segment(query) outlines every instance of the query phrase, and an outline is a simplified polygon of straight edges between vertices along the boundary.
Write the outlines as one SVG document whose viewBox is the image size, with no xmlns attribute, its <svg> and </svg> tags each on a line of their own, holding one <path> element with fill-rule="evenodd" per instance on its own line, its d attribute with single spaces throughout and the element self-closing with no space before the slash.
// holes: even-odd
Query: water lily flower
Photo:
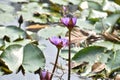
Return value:
<svg viewBox="0 0 120 80">
<path fill-rule="evenodd" d="M 72 29 L 75 25 L 77 21 L 77 18 L 75 17 L 63 17 L 62 19 L 61 17 L 61 21 L 69 30 L 73 30 Z"/>
<path fill-rule="evenodd" d="M 43 69 L 40 73 L 40 80 L 50 80 L 50 73 L 48 71 L 44 70 Z"/>
<path fill-rule="evenodd" d="M 68 44 L 68 40 L 64 38 L 58 37 L 52 37 L 48 39 L 50 40 L 50 42 L 58 48 L 61 49 L 63 47 L 67 46 Z"/>
</svg>

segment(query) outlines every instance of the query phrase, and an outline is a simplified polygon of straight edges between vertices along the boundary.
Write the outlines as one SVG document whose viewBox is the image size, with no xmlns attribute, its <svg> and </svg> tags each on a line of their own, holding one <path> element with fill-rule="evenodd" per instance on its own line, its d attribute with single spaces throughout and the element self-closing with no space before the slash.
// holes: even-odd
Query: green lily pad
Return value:
<svg viewBox="0 0 120 80">
<path fill-rule="evenodd" d="M 75 61 L 75 62 L 80 64 L 84 62 L 88 62 L 89 63 L 86 67 L 86 71 L 81 75 L 85 75 L 84 76 L 90 73 L 91 71 L 92 66 L 95 62 L 99 62 L 106 63 L 109 57 L 109 54 L 105 54 L 104 52 L 105 48 L 104 47 L 94 46 L 90 46 L 85 48 L 84 48 L 79 51 L 73 56 L 72 60 Z"/>
<path fill-rule="evenodd" d="M 113 53 L 115 54 L 111 54 L 111 59 L 110 57 L 108 63 L 107 61 L 107 66 L 108 72 L 111 72 L 115 70 L 120 69 L 120 60 L 119 62 L 120 57 L 119 59 L 120 55 L 119 52 L 120 54 L 120 50 L 118 50 Z"/>
<path fill-rule="evenodd" d="M 12 72 L 13 70 L 13 72 L 18 70 L 19 66 L 22 64 L 23 53 L 22 52 L 22 46 L 20 45 L 12 45 L 8 47 L 7 47 L 3 53 L 2 53 L 0 57 L 5 63 Z"/>
<path fill-rule="evenodd" d="M 93 64 L 95 62 L 99 59 L 100 62 L 102 56 L 100 55 L 104 54 L 105 47 L 104 49 L 104 47 L 94 46 L 89 46 L 91 47 L 87 47 L 83 49 L 82 49 L 76 53 L 72 59 L 75 61 L 80 63 L 81 62 L 82 63 L 84 61 L 89 62 L 89 64 Z"/>
<path fill-rule="evenodd" d="M 79 5 L 80 4 L 82 0 L 70 0 L 68 1 L 75 5 Z"/>
<path fill-rule="evenodd" d="M 0 13 L 3 12 L 13 12 L 14 11 L 14 7 L 11 6 L 7 4 L 4 4 L 0 3 Z"/>
<path fill-rule="evenodd" d="M 97 33 L 101 33 L 103 31 L 113 27 L 116 23 L 117 21 L 120 17 L 120 15 L 118 14 L 113 14 L 108 17 L 98 22 L 96 22 L 95 27 Z"/>
<path fill-rule="evenodd" d="M 9 0 L 12 2 L 28 2 L 28 0 Z"/>
<path fill-rule="evenodd" d="M 39 69 L 39 68 L 43 68 L 45 65 L 45 58 L 42 51 L 35 45 L 33 44 L 28 44 L 24 47 L 23 54 L 24 52 L 23 56 L 23 60 L 22 65 L 25 70 L 25 72 L 33 72 Z"/>
<path fill-rule="evenodd" d="M 67 5 L 68 4 L 68 0 L 60 0 L 62 1 L 56 0 L 50 0 L 52 3 L 62 5 Z"/>
<path fill-rule="evenodd" d="M 104 0 L 103 6 L 103 10 L 106 11 L 116 13 L 120 13 L 120 5 L 116 4 L 115 2 Z"/>
<path fill-rule="evenodd" d="M 22 10 L 17 12 L 19 15 L 22 15 L 25 21 L 35 22 L 38 23 L 38 22 L 41 23 L 47 23 L 47 15 L 49 14 L 49 10 L 48 10 L 45 8 L 43 7 L 48 7 L 44 4 L 41 4 L 36 2 L 32 2 L 28 4 L 23 4 L 22 6 Z M 35 15 L 36 13 L 40 15 L 36 16 Z"/>
<path fill-rule="evenodd" d="M 95 10 L 91 10 L 89 14 L 89 17 L 87 17 L 91 20 L 98 20 L 102 18 L 106 18 L 107 17 L 107 13 L 105 12 Z"/>
<path fill-rule="evenodd" d="M 63 27 L 58 26 L 54 27 L 49 27 L 39 30 L 38 33 L 39 36 L 45 38 L 49 38 L 55 36 L 60 36 L 65 37 L 65 35 L 68 30 L 66 27 Z"/>
<path fill-rule="evenodd" d="M 96 42 L 91 45 L 98 46 L 99 46 L 107 48 L 109 50 L 119 50 L 120 49 L 119 45 L 120 47 L 120 44 L 115 43 L 108 41 L 99 41 L 101 42 Z"/>
<path fill-rule="evenodd" d="M 24 70 L 24 72 L 33 72 L 39 69 L 39 68 L 43 68 L 45 65 L 45 58 L 42 51 L 35 45 L 31 43 L 28 44 L 24 46 L 22 46 L 18 44 L 14 44 L 7 47 L 3 52 L 0 57 L 2 61 L 6 63 L 4 64 L 8 66 L 7 67 L 11 70 L 10 71 L 14 72 L 18 72 L 18 70 L 22 68 L 19 68 L 22 66 Z"/>
<path fill-rule="evenodd" d="M 101 10 L 101 6 L 98 2 L 92 1 L 89 0 L 88 3 L 88 7 L 91 9 L 97 10 Z"/>
<path fill-rule="evenodd" d="M 1 31 L 0 38 L 3 38 L 5 36 L 9 37 L 11 42 L 12 41 L 13 41 L 19 38 L 26 38 L 26 32 L 23 30 L 15 26 L 9 26 L 5 27 L 0 27 L 0 33 Z"/>
<path fill-rule="evenodd" d="M 14 21 L 15 17 L 10 13 L 5 13 L 7 12 L 3 13 L 0 13 L 0 25 L 5 25 L 10 22 Z"/>
<path fill-rule="evenodd" d="M 12 22 L 15 18 L 13 15 L 14 9 L 15 8 L 7 4 L 4 4 L 0 3 L 0 25 L 5 25 L 7 23 Z"/>
<path fill-rule="evenodd" d="M 66 48 L 64 49 L 62 49 L 60 55 L 62 58 L 67 59 L 68 59 L 68 49 Z M 81 48 L 73 47 L 75 48 L 71 48 L 71 59 L 80 49 L 81 51 Z"/>
<path fill-rule="evenodd" d="M 77 19 L 77 21 L 76 25 L 80 27 L 82 29 L 90 30 L 94 30 L 95 28 L 93 24 L 92 24 L 88 21 L 83 20 L 81 19 Z"/>
</svg>

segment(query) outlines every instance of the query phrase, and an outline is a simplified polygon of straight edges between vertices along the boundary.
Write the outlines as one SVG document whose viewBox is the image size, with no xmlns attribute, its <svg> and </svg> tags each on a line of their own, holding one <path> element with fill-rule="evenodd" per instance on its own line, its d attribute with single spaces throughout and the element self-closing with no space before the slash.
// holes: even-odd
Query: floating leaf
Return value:
<svg viewBox="0 0 120 80">
<path fill-rule="evenodd" d="M 103 52 L 105 49 L 105 48 L 97 46 L 89 46 L 91 47 L 87 47 L 83 49 L 76 53 L 74 57 L 73 56 L 73 60 L 77 61 L 77 62 L 81 61 L 80 62 L 84 61 L 89 62 L 90 61 L 92 63 L 96 62 L 94 61 L 98 59 L 94 59 L 100 56 L 99 55 L 103 54 Z M 92 59 L 92 57 L 93 57 L 93 58 Z"/>
<path fill-rule="evenodd" d="M 5 44 L 4 40 L 2 39 L 0 39 L 0 49 L 2 49 L 2 48 Z"/>
<path fill-rule="evenodd" d="M 3 13 L 0 13 L 0 25 L 6 25 L 6 23 L 8 23 L 14 21 L 15 17 L 10 13 L 5 13 L 7 12 Z"/>
<path fill-rule="evenodd" d="M 119 60 L 120 58 L 119 58 L 120 56 L 119 52 L 120 54 L 120 50 L 118 50 L 116 51 L 112 54 L 111 53 L 111 57 L 107 63 L 108 72 L 111 72 L 115 70 L 120 69 L 120 64 L 119 66 L 120 62 Z"/>
<path fill-rule="evenodd" d="M 117 35 L 112 33 L 104 32 L 103 35 L 105 39 L 113 42 L 117 42 L 120 43 L 120 37 Z"/>
<path fill-rule="evenodd" d="M 66 48 L 61 50 L 60 56 L 65 59 L 68 59 L 68 49 Z M 71 49 L 71 58 L 82 48 L 74 47 L 72 48 Z"/>
<path fill-rule="evenodd" d="M 23 54 L 24 52 L 23 56 L 23 60 L 22 65 L 25 70 L 25 72 L 33 72 L 39 69 L 39 68 L 43 68 L 45 65 L 45 58 L 42 51 L 35 45 L 33 44 L 27 44 L 24 48 Z"/>
<path fill-rule="evenodd" d="M 24 4 L 22 5 L 22 10 L 17 12 L 18 14 L 22 15 L 25 21 L 31 21 L 31 22 L 47 23 L 47 14 L 50 14 L 48 12 L 49 12 L 46 8 L 44 8 L 44 4 L 36 3 L 36 2 L 32 2 L 28 4 Z M 34 16 L 35 13 L 42 14 L 36 17 L 36 16 Z M 44 9 L 43 9 L 44 8 Z"/>
<path fill-rule="evenodd" d="M 105 12 L 103 12 L 95 10 L 91 10 L 88 18 L 91 20 L 97 20 L 101 18 L 106 18 L 107 17 L 107 13 Z"/>
<path fill-rule="evenodd" d="M 108 49 L 109 50 L 113 50 L 111 49 L 118 50 L 120 49 L 119 44 L 120 46 L 120 44 L 115 43 L 108 41 L 99 41 L 101 42 L 96 42 L 92 44 L 92 45 L 104 47 Z"/>
<path fill-rule="evenodd" d="M 115 76 L 115 80 L 120 80 L 120 74 L 118 74 Z"/>
<path fill-rule="evenodd" d="M 102 4 L 104 0 L 89 0 L 87 1 L 94 2 L 100 4 Z"/>
<path fill-rule="evenodd" d="M 80 4 L 82 0 L 69 0 L 69 2 L 75 5 L 79 5 Z"/>
<path fill-rule="evenodd" d="M 104 0 L 103 6 L 103 10 L 106 11 L 116 13 L 120 13 L 120 6 L 114 2 L 106 0 Z"/>
<path fill-rule="evenodd" d="M 96 72 L 96 73 L 101 71 L 104 70 L 106 65 L 100 62 L 97 62 L 93 64 L 92 68 L 92 72 Z"/>
<path fill-rule="evenodd" d="M 80 28 L 84 30 L 84 29 L 89 30 L 93 30 L 95 28 L 93 24 L 92 24 L 88 21 L 83 21 L 85 20 L 78 19 L 76 25 L 80 27 Z"/>
<path fill-rule="evenodd" d="M 112 28 L 120 17 L 120 15 L 118 14 L 113 14 L 111 15 L 105 19 L 102 20 L 98 22 L 96 22 L 95 26 L 96 30 L 95 31 L 99 33 L 103 32 L 108 29 Z"/>
<path fill-rule="evenodd" d="M 52 3 L 62 5 L 67 5 L 68 3 L 68 1 L 66 0 L 60 0 L 62 1 L 56 0 L 50 0 Z"/>
<path fill-rule="evenodd" d="M 37 30 L 48 27 L 48 25 L 44 25 L 34 24 L 35 25 L 31 25 L 27 27 L 27 30 Z"/>
<path fill-rule="evenodd" d="M 14 11 L 14 7 L 11 6 L 7 4 L 0 3 L 0 13 L 3 12 L 4 13 L 5 12 L 9 12 L 9 13 Z"/>
<path fill-rule="evenodd" d="M 38 33 L 39 36 L 45 38 L 49 38 L 53 36 L 63 36 L 63 38 L 68 30 L 66 27 L 63 27 L 57 26 L 55 27 L 49 27 L 39 30 Z"/>
<path fill-rule="evenodd" d="M 101 10 L 101 5 L 100 4 L 101 2 L 100 1 L 98 2 L 93 1 L 91 0 L 92 1 L 88 0 L 88 7 L 91 9 L 97 10 Z"/>
<path fill-rule="evenodd" d="M 82 2 L 81 3 L 79 6 L 81 9 L 87 9 L 88 7 L 88 2 L 86 1 Z"/>
<path fill-rule="evenodd" d="M 9 0 L 12 2 L 28 2 L 28 0 Z"/>
<path fill-rule="evenodd" d="M 8 47 L 7 47 L 3 53 L 2 53 L 0 57 L 5 63 L 12 72 L 13 70 L 13 72 L 17 70 L 22 63 L 23 54 L 22 51 L 22 46 L 20 45 L 12 45 Z"/>
<path fill-rule="evenodd" d="M 0 57 L 5 63 L 9 69 L 13 72 L 17 72 L 19 68 L 20 69 L 21 69 L 20 67 L 22 66 L 25 72 L 33 72 L 39 69 L 39 68 L 43 68 L 45 64 L 45 58 L 41 50 L 35 45 L 31 43 L 28 44 L 24 46 L 22 46 L 18 44 L 14 44 L 7 47 L 3 52 Z"/>
<path fill-rule="evenodd" d="M 19 38 L 26 38 L 26 32 L 23 30 L 15 26 L 9 26 L 5 27 L 0 27 L 0 33 L 1 31 L 0 38 L 4 38 L 2 37 L 7 36 L 9 37 L 11 41 L 13 41 Z"/>
<path fill-rule="evenodd" d="M 89 63 L 85 72 L 85 74 L 89 74 L 87 73 L 91 72 L 92 65 L 96 62 L 99 62 L 97 61 L 104 63 L 106 63 L 109 57 L 109 55 L 104 53 L 105 48 L 103 47 L 95 46 L 92 46 L 84 48 L 79 51 L 73 56 L 72 60 L 77 62 L 78 63 L 88 62 Z"/>
</svg>

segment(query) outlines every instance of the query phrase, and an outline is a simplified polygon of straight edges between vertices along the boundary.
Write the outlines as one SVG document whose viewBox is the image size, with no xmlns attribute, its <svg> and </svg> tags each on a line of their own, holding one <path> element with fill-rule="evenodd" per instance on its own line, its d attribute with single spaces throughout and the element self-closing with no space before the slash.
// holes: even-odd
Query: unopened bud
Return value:
<svg viewBox="0 0 120 80">
<path fill-rule="evenodd" d="M 22 24 L 23 22 L 23 18 L 21 14 L 18 21 L 19 24 Z"/>
</svg>

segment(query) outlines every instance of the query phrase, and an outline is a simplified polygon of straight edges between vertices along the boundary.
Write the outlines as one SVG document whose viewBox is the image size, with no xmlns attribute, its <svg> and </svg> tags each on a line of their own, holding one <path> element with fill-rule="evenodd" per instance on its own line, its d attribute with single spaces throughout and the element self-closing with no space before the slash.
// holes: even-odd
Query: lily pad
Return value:
<svg viewBox="0 0 120 80">
<path fill-rule="evenodd" d="M 12 2 L 28 2 L 28 0 L 9 0 Z"/>
<path fill-rule="evenodd" d="M 91 47 L 87 47 L 83 49 L 76 53 L 72 59 L 75 61 L 80 63 L 81 61 L 81 63 L 85 61 L 88 62 L 90 63 L 88 64 L 92 64 L 98 60 L 99 59 L 100 61 L 102 56 L 100 55 L 104 54 L 105 47 L 104 49 L 104 47 L 94 46 L 89 46 Z"/>
<path fill-rule="evenodd" d="M 10 70 L 14 72 L 14 71 L 18 71 L 17 70 L 22 63 L 23 54 L 22 51 L 22 46 L 20 45 L 12 45 L 8 47 L 7 47 L 5 51 L 1 54 L 0 58 L 3 60 Z"/>
<path fill-rule="evenodd" d="M 45 65 L 45 58 L 41 50 L 35 45 L 31 43 L 28 44 L 24 46 L 22 46 L 18 44 L 11 45 L 6 48 L 3 52 L 0 57 L 5 63 L 5 66 L 6 64 L 8 68 L 13 72 L 18 72 L 21 68 L 22 65 L 24 72 L 33 72 L 39 69 L 39 68 L 43 68 Z"/>
<path fill-rule="evenodd" d="M 101 42 L 96 42 L 91 45 L 98 46 L 99 46 L 107 48 L 109 50 L 119 50 L 120 49 L 119 45 L 120 47 L 120 44 L 115 43 L 108 41 L 99 41 Z"/>
<path fill-rule="evenodd" d="M 45 38 L 49 38 L 53 36 L 61 36 L 65 37 L 65 35 L 68 30 L 66 27 L 63 27 L 58 26 L 54 27 L 49 27 L 39 30 L 38 33 L 39 36 Z"/>
<path fill-rule="evenodd" d="M 60 56 L 65 59 L 68 59 L 68 49 L 66 48 L 61 50 Z M 71 59 L 80 49 L 81 51 L 81 48 L 75 47 L 73 48 L 71 48 Z"/>
<path fill-rule="evenodd" d="M 26 38 L 26 32 L 23 30 L 15 26 L 9 26 L 5 27 L 0 27 L 0 33 L 1 31 L 0 38 L 3 38 L 5 36 L 9 37 L 11 41 L 13 41 L 19 38 Z"/>
<path fill-rule="evenodd" d="M 91 10 L 88 18 L 91 20 L 99 20 L 101 18 L 106 18 L 107 17 L 107 13 L 105 12 L 95 10 Z"/>
<path fill-rule="evenodd" d="M 107 63 L 108 72 L 111 72 L 115 70 L 120 69 L 120 60 L 119 62 L 120 57 L 119 59 L 120 55 L 119 52 L 120 54 L 120 50 L 118 50 L 116 51 L 112 54 L 111 53 L 111 57 Z"/>
<path fill-rule="evenodd" d="M 100 33 L 101 32 L 108 29 L 113 27 L 116 23 L 117 21 L 120 17 L 120 15 L 118 14 L 113 14 L 108 17 L 98 22 L 97 21 L 95 25 L 96 31 L 96 32 Z"/>
<path fill-rule="evenodd" d="M 15 17 L 10 13 L 5 13 L 7 12 L 3 13 L 0 13 L 0 25 L 5 25 L 10 22 L 14 21 Z"/>
<path fill-rule="evenodd" d="M 120 6 L 114 2 L 106 0 L 104 0 L 103 6 L 103 10 L 106 11 L 116 13 L 120 13 Z"/>
<path fill-rule="evenodd" d="M 39 69 L 39 68 L 43 68 L 45 65 L 45 58 L 42 51 L 35 45 L 33 44 L 28 44 L 24 47 L 23 54 L 24 52 L 23 56 L 23 60 L 22 65 L 25 70 L 25 72 L 33 72 Z"/>
<path fill-rule="evenodd" d="M 83 20 L 79 19 L 77 19 L 77 21 L 76 25 L 80 27 L 80 29 L 93 30 L 95 29 L 94 25 L 92 24 L 88 21 Z"/>
<path fill-rule="evenodd" d="M 56 0 L 50 0 L 52 3 L 62 5 L 67 5 L 68 4 L 68 0 L 60 0 L 62 1 Z"/>
<path fill-rule="evenodd" d="M 14 11 L 14 7 L 11 6 L 7 4 L 4 4 L 0 3 L 0 13 L 3 12 L 13 12 Z"/>
</svg>

